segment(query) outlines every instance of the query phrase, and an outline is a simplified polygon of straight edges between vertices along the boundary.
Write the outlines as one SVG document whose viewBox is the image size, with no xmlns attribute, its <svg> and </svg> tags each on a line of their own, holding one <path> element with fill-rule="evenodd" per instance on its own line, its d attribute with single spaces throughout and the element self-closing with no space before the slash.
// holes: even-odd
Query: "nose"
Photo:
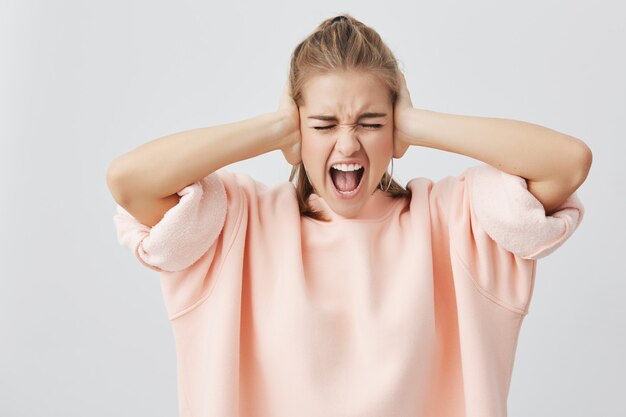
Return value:
<svg viewBox="0 0 626 417">
<path fill-rule="evenodd" d="M 359 150 L 361 146 L 359 141 L 357 137 L 357 133 L 356 124 L 339 124 L 339 126 L 335 148 L 344 155 L 348 156 L 353 154 Z"/>
</svg>

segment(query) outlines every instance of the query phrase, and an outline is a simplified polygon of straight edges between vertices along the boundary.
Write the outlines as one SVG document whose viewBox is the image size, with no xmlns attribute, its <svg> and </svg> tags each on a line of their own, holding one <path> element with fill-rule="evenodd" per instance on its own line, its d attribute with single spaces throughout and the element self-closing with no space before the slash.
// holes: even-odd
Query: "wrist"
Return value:
<svg viewBox="0 0 626 417">
<path fill-rule="evenodd" d="M 287 131 L 287 128 L 284 116 L 276 112 L 268 112 L 256 116 L 252 119 L 256 125 L 256 130 L 263 133 L 260 134 L 260 140 L 261 138 L 263 143 L 258 144 L 264 148 L 264 152 L 267 152 L 280 149 L 283 145 L 284 137 Z"/>
<path fill-rule="evenodd" d="M 403 132 L 407 138 L 407 140 L 410 144 L 415 146 L 432 147 L 432 135 L 428 130 L 438 123 L 437 116 L 439 113 L 425 109 L 417 108 L 412 108 L 404 114 L 403 127 L 404 125 Z"/>
</svg>

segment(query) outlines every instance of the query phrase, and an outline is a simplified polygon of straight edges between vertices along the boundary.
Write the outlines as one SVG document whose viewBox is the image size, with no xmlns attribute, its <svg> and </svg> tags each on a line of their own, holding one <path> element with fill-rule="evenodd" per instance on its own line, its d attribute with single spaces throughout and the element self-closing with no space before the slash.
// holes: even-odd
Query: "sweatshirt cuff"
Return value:
<svg viewBox="0 0 626 417">
<path fill-rule="evenodd" d="M 160 221 L 152 227 L 142 224 L 121 206 L 117 204 L 117 213 L 113 219 L 116 226 L 118 240 L 121 245 L 128 247 L 142 264 L 156 271 L 180 271 L 195 263 L 209 248 L 220 234 L 226 218 L 227 198 L 224 186 L 217 173 L 213 172 L 201 180 L 187 186 L 176 193 L 181 197 L 179 202 L 168 210 Z"/>
<path fill-rule="evenodd" d="M 538 259 L 549 255 L 564 243 L 574 232 L 584 217 L 584 207 L 576 192 L 569 196 L 552 215 L 547 216 L 542 204 L 528 189 L 527 183 L 524 178 L 504 172 L 487 164 L 468 168 L 466 175 L 472 207 L 480 225 L 489 236 L 501 246 L 525 259 Z"/>
</svg>

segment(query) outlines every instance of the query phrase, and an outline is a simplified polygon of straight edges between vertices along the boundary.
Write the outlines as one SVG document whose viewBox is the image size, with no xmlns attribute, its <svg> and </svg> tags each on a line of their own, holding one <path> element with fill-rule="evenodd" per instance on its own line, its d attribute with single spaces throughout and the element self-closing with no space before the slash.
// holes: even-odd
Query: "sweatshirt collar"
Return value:
<svg viewBox="0 0 626 417">
<path fill-rule="evenodd" d="M 382 219 L 400 199 L 393 199 L 388 193 L 376 188 L 359 212 L 355 217 L 349 218 L 344 217 L 333 211 L 328 204 L 322 197 L 315 193 L 311 193 L 308 200 L 312 208 L 317 211 L 321 211 L 325 216 L 331 219 L 331 222 L 342 221 L 374 221 Z M 316 221 L 315 219 L 310 219 Z"/>
</svg>

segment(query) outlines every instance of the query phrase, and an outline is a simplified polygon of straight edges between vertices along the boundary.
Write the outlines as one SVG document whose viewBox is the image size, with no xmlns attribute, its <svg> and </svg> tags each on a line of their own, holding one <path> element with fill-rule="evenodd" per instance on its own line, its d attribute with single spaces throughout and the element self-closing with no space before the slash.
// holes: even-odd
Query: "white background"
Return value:
<svg viewBox="0 0 626 417">
<path fill-rule="evenodd" d="M 539 261 L 532 303 L 521 330 L 509 398 L 509 416 L 626 416 L 623 399 L 625 366 L 624 248 L 625 220 L 626 80 L 624 5 L 617 1 L 409 1 L 314 1 L 306 2 L 2 1 L 0 8 L 0 219 L 0 416 L 173 416 L 178 413 L 174 340 L 161 295 L 157 273 L 144 267 L 117 241 L 113 221 L 115 203 L 104 181 L 110 161 L 147 141 L 179 131 L 240 120 L 276 110 L 293 48 L 324 19 L 346 12 L 377 30 L 401 62 L 415 107 L 457 114 L 511 118 L 539 124 L 582 139 L 593 150 L 593 168 L 578 193 L 586 209 L 585 219 L 572 237 L 552 255 Z M 414 146 L 395 165 L 394 177 L 404 185 L 413 177 L 439 179 L 480 162 L 458 154 Z M 271 186 L 287 180 L 291 169 L 278 150 L 228 167 L 246 172 Z"/>
</svg>

